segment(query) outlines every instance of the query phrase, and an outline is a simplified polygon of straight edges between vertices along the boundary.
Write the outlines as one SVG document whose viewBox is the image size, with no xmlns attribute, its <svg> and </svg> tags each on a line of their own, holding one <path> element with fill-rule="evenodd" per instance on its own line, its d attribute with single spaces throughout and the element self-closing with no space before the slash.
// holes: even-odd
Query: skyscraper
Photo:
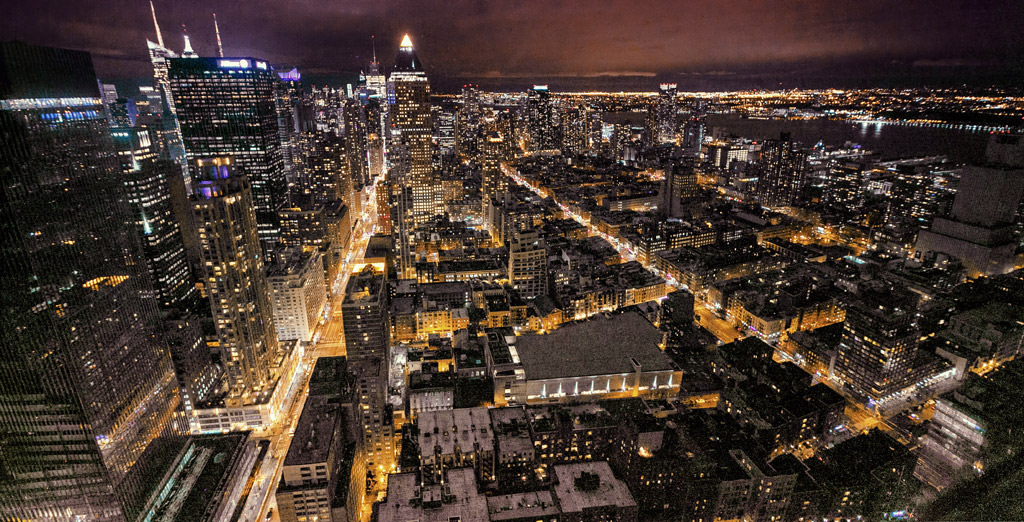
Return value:
<svg viewBox="0 0 1024 522">
<path fill-rule="evenodd" d="M 548 150 L 557 148 L 559 143 L 557 134 L 559 129 L 556 124 L 551 96 L 547 85 L 534 85 L 527 95 L 526 110 L 526 119 L 529 138 L 529 150 Z"/>
<path fill-rule="evenodd" d="M 1014 225 L 1024 190 L 1024 135 L 997 134 L 990 139 L 984 164 L 967 166 L 962 174 L 950 216 L 936 218 L 929 228 L 920 231 L 915 247 L 917 257 L 937 256 L 953 258 L 963 263 L 970 277 L 1000 274 L 1014 270 L 1014 254 L 1020 240 L 1015 235 Z"/>
<path fill-rule="evenodd" d="M 158 303 L 162 309 L 189 308 L 195 304 L 196 294 L 195 282 L 187 259 L 180 224 L 173 205 L 171 183 L 182 183 L 179 166 L 169 161 L 151 161 L 144 162 L 138 169 L 125 173 L 123 178 L 136 230 L 143 242 L 143 252 Z"/>
<path fill-rule="evenodd" d="M 463 85 L 461 97 L 461 103 L 458 111 L 456 123 L 456 153 L 464 159 L 475 159 L 478 151 L 481 131 L 481 121 L 483 116 L 480 101 L 480 94 L 478 86 L 471 84 Z"/>
<path fill-rule="evenodd" d="M 798 148 L 790 139 L 789 135 L 784 133 L 777 139 L 766 140 L 762 149 L 760 161 L 757 168 L 758 179 L 757 188 L 757 200 L 763 207 L 777 207 L 788 206 L 792 204 L 801 185 L 807 169 L 807 156 L 806 152 Z"/>
<path fill-rule="evenodd" d="M 676 159 L 668 161 L 665 167 L 665 179 L 661 191 L 662 200 L 660 207 L 668 217 L 682 217 L 682 200 L 694 197 L 697 193 L 697 177 L 692 163 Z"/>
<path fill-rule="evenodd" d="M 164 455 L 182 430 L 175 414 L 181 401 L 170 356 L 149 327 L 157 316 L 157 306 L 141 255 L 138 239 L 125 224 L 131 220 L 90 57 L 87 53 L 13 43 L 0 43 L 0 163 L 3 167 L 2 256 L 0 311 L 5 326 L 0 331 L 0 485 L 0 518 L 39 520 L 133 520 L 148 495 L 146 477 L 163 474 Z"/>
<path fill-rule="evenodd" d="M 346 204 L 358 210 L 359 206 L 354 199 L 358 197 L 355 193 L 362 189 L 369 180 L 367 140 L 367 132 L 368 126 L 366 116 L 363 112 L 361 105 L 354 99 L 345 99 L 342 105 L 342 124 L 341 129 L 345 147 L 345 164 L 351 192 L 347 198 L 342 197 Z"/>
<path fill-rule="evenodd" d="M 509 245 L 508 275 L 511 286 L 524 298 L 534 298 L 547 294 L 547 253 L 545 241 L 536 230 L 522 230 L 514 233 Z"/>
<path fill-rule="evenodd" d="M 149 138 L 160 141 L 159 148 L 166 153 L 166 158 L 178 163 L 184 169 L 186 165 L 185 154 L 170 86 L 169 77 L 170 60 L 179 57 L 176 53 L 165 46 L 152 1 L 150 1 L 151 10 L 157 42 L 146 40 L 150 60 L 153 67 L 154 79 L 153 97 L 160 101 L 160 111 L 156 112 L 152 102 L 150 102 L 151 113 L 160 117 L 161 123 L 158 133 L 155 125 L 151 126 L 152 133 Z M 183 175 L 186 183 L 186 192 L 191 190 L 187 170 Z"/>
<path fill-rule="evenodd" d="M 916 356 L 918 336 L 917 321 L 917 307 L 912 293 L 908 292 L 893 292 L 888 289 L 871 289 L 861 292 L 848 308 L 836 362 L 835 371 L 857 395 L 876 401 L 880 400 L 910 384 Z"/>
<path fill-rule="evenodd" d="M 587 130 L 588 122 L 588 115 L 586 109 L 581 106 L 563 111 L 560 116 L 561 138 L 561 150 L 564 155 L 576 156 L 581 154 L 588 149 L 588 134 Z"/>
<path fill-rule="evenodd" d="M 221 355 L 230 392 L 226 402 L 230 406 L 242 406 L 273 385 L 270 366 L 280 351 L 274 326 L 268 286 L 261 254 L 251 188 L 247 177 L 230 157 L 195 160 L 195 183 L 192 208 L 201 250 L 204 280 L 217 333 Z"/>
<path fill-rule="evenodd" d="M 377 465 L 389 468 L 394 458 L 393 437 L 392 432 L 393 424 L 387 402 L 388 377 L 390 361 L 390 337 L 388 295 L 384 274 L 376 272 L 369 265 L 361 272 L 350 277 L 342 307 L 343 326 L 350 371 L 355 374 L 358 418 L 361 425 L 361 448 L 369 469 L 377 474 Z"/>
<path fill-rule="evenodd" d="M 266 61 L 250 58 L 176 58 L 170 60 L 169 79 L 191 173 L 196 176 L 200 167 L 197 160 L 218 157 L 231 157 L 231 164 L 244 171 L 252 187 L 252 197 L 259 229 L 259 236 L 265 251 L 272 247 L 278 234 L 277 210 L 286 199 L 286 183 L 275 101 L 275 84 L 279 80 Z"/>
<path fill-rule="evenodd" d="M 148 129 L 143 127 L 121 126 L 114 126 L 110 132 L 120 161 L 122 173 L 127 173 L 138 170 L 143 164 L 156 158 L 157 152 Z"/>
<path fill-rule="evenodd" d="M 347 354 L 350 361 L 357 361 L 375 359 L 387 362 L 389 358 L 389 342 L 390 338 L 388 314 L 388 297 L 384 274 L 375 271 L 369 265 L 362 272 L 352 275 L 349 280 L 342 306 L 343 325 Z"/>
<path fill-rule="evenodd" d="M 277 73 L 278 80 L 276 84 L 276 105 L 278 121 L 278 127 L 281 144 L 282 156 L 286 177 L 289 183 L 295 183 L 300 174 L 297 167 L 296 155 L 299 155 L 300 121 L 301 106 L 302 100 L 301 73 L 294 67 L 291 71 Z"/>
<path fill-rule="evenodd" d="M 650 131 L 652 144 L 675 143 L 677 139 L 678 119 L 677 84 L 662 83 L 659 87 L 660 91 L 656 100 L 651 108 L 652 124 Z"/>
<path fill-rule="evenodd" d="M 501 168 L 501 164 L 505 150 L 505 138 L 496 129 L 487 133 L 483 138 L 481 150 L 482 166 L 481 195 L 482 211 L 486 211 L 491 199 L 499 197 L 507 190 L 508 179 Z"/>
<path fill-rule="evenodd" d="M 440 195 L 432 165 L 432 135 L 433 129 L 430 104 L 430 86 L 422 64 L 416 54 L 409 36 L 404 35 L 389 81 L 393 85 L 395 100 L 390 110 L 392 140 L 396 140 L 408 151 L 409 165 L 406 181 L 411 191 L 411 205 L 406 209 L 405 216 L 392 215 L 392 219 L 406 219 L 413 225 L 422 224 L 439 212 Z"/>
</svg>

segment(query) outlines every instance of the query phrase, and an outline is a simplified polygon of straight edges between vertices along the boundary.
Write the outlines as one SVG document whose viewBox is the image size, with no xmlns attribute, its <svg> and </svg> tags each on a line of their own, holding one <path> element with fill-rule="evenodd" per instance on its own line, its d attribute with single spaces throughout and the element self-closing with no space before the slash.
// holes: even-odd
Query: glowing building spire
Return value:
<svg viewBox="0 0 1024 522">
<path fill-rule="evenodd" d="M 413 46 L 410 36 L 407 34 L 405 34 L 400 44 L 400 48 L 404 50 L 412 50 Z"/>
<path fill-rule="evenodd" d="M 157 42 L 160 47 L 164 47 L 164 44 L 161 31 L 156 18 L 154 5 L 152 0 L 150 2 L 151 12 L 156 33 Z"/>
<path fill-rule="evenodd" d="M 371 35 L 371 42 L 373 58 L 372 63 L 377 65 L 377 61 L 375 47 L 375 35 Z"/>
<path fill-rule="evenodd" d="M 182 28 L 184 35 L 184 48 L 182 54 L 182 58 L 193 58 L 198 56 L 192 48 L 185 24 L 182 24 Z"/>
<path fill-rule="evenodd" d="M 216 38 L 218 50 L 218 56 L 223 58 L 224 56 L 221 38 L 219 31 L 219 27 L 217 21 L 216 13 L 213 13 L 213 17 L 215 29 Z"/>
</svg>

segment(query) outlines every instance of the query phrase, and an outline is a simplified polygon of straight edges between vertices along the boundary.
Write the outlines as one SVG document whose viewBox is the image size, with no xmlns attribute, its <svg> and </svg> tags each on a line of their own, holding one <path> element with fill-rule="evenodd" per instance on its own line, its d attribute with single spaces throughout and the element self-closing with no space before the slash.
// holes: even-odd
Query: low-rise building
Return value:
<svg viewBox="0 0 1024 522">
<path fill-rule="evenodd" d="M 562 513 L 560 520 L 564 522 L 586 522 L 608 520 L 623 522 L 637 521 L 638 506 L 626 484 L 615 477 L 606 461 L 567 464 L 554 466 L 555 485 L 553 489 Z"/>
<path fill-rule="evenodd" d="M 468 467 L 472 468 L 480 480 L 487 482 L 494 480 L 494 436 L 487 408 L 462 408 L 425 412 L 420 412 L 417 421 L 419 430 L 418 441 L 421 471 L 425 476 L 431 475 L 440 480 L 446 470 L 453 468 Z"/>
<path fill-rule="evenodd" d="M 509 347 L 511 371 L 521 370 L 519 386 L 513 386 L 495 376 L 495 398 L 498 404 L 523 404 L 590 401 L 620 397 L 670 397 L 678 393 L 682 372 L 663 351 L 665 335 L 639 314 L 629 312 L 566 325 L 545 335 L 528 334 L 512 338 L 514 345 Z"/>
<path fill-rule="evenodd" d="M 489 520 L 488 504 L 485 496 L 478 491 L 474 471 L 470 468 L 448 469 L 444 474 L 444 480 L 433 484 L 421 484 L 418 473 L 403 473 L 393 474 L 388 477 L 386 498 L 377 508 L 377 521 L 382 522 L 408 522 L 413 520 L 423 522 L 485 522 Z"/>
</svg>

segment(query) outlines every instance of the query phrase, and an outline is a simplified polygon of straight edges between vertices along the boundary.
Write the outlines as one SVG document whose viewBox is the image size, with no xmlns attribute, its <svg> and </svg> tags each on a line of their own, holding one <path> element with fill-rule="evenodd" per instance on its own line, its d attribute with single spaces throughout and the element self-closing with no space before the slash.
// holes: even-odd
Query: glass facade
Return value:
<svg viewBox="0 0 1024 522">
<path fill-rule="evenodd" d="M 99 96 L 90 56 L 86 53 L 11 43 L 0 44 L 0 168 L 3 186 L 0 291 L 0 351 L 0 518 L 48 520 L 132 520 L 152 485 L 162 473 L 167 444 L 174 444 L 181 432 L 178 389 L 168 351 L 152 333 L 158 310 L 137 238 L 133 233 L 114 148 Z M 10 103 L 13 99 L 38 103 Z"/>
<path fill-rule="evenodd" d="M 251 58 L 172 58 L 170 62 L 169 79 L 174 103 L 188 160 L 195 176 L 195 160 L 216 157 L 231 157 L 234 163 L 245 171 L 250 181 L 260 237 L 266 250 L 276 242 L 278 234 L 277 211 L 287 199 L 287 187 L 276 103 L 276 84 L 279 80 L 266 62 Z"/>
<path fill-rule="evenodd" d="M 162 309 L 189 308 L 195 303 L 196 291 L 191 271 L 187 261 L 182 233 L 172 200 L 171 183 L 183 183 L 180 166 L 168 161 L 149 161 L 136 170 L 126 172 L 123 179 L 128 195 L 134 225 L 143 242 L 143 251 L 156 296 Z"/>
</svg>

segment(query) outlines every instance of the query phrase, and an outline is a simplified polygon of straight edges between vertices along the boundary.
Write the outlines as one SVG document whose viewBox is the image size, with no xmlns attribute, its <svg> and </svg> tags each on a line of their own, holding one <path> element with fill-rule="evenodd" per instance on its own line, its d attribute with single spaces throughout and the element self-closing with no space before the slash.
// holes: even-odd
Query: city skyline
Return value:
<svg viewBox="0 0 1024 522">
<path fill-rule="evenodd" d="M 812 522 L 826 520 L 1021 520 L 1024 502 L 1014 493 L 1024 478 L 1024 432 L 1015 405 L 1024 400 L 1024 90 L 985 83 L 985 69 L 1019 80 L 1021 36 L 1012 4 L 868 3 L 839 7 L 823 2 L 628 4 L 367 3 L 321 6 L 311 2 L 179 5 L 164 0 L 104 8 L 104 22 L 58 0 L 12 13 L 71 30 L 0 42 L 0 271 L 0 518 L 46 522 L 407 522 L 414 519 L 471 522 Z M 147 79 L 122 81 L 113 76 L 118 55 L 124 72 L 145 59 Z M 770 85 L 771 89 L 694 91 L 700 85 Z M 324 84 L 328 71 L 359 70 L 351 80 Z M 213 22 L 212 36 L 194 27 L 200 10 Z M 103 31 L 131 16 L 139 18 L 115 36 Z M 872 88 L 843 87 L 854 77 Z"/>
<path fill-rule="evenodd" d="M 709 90 L 886 86 L 1012 83 L 1023 71 L 1024 36 L 1014 29 L 1024 24 L 1024 16 L 1013 2 L 990 2 L 980 6 L 952 2 L 870 2 L 838 7 L 829 2 L 790 3 L 736 2 L 724 5 L 702 2 L 627 7 L 617 0 L 586 11 L 574 3 L 556 5 L 528 2 L 511 7 L 504 4 L 386 2 L 336 6 L 263 0 L 244 4 L 153 2 L 170 49 L 181 49 L 183 25 L 200 55 L 215 56 L 218 48 L 212 17 L 216 12 L 226 55 L 258 56 L 276 64 L 301 67 L 309 77 L 344 86 L 372 61 L 372 36 L 380 56 L 394 56 L 401 34 L 410 33 L 429 67 L 435 92 L 455 92 L 463 82 L 476 82 L 491 90 L 518 90 L 531 82 L 548 82 L 557 90 L 655 90 L 659 81 L 679 82 L 681 90 Z M 146 77 L 149 63 L 139 42 L 155 38 L 147 1 L 127 2 L 122 9 L 101 9 L 94 5 L 50 0 L 15 6 L 0 24 L 0 34 L 30 43 L 86 50 L 93 54 L 100 78 L 126 80 Z"/>
</svg>

